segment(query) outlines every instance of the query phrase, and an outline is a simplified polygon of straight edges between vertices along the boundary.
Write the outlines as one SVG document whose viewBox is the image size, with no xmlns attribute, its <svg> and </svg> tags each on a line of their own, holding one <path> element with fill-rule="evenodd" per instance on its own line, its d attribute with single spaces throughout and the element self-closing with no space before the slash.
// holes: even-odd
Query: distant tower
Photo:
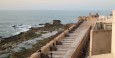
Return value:
<svg viewBox="0 0 115 58">
<path fill-rule="evenodd" d="M 99 17 L 99 14 L 97 12 L 95 16 L 98 17 Z"/>
</svg>

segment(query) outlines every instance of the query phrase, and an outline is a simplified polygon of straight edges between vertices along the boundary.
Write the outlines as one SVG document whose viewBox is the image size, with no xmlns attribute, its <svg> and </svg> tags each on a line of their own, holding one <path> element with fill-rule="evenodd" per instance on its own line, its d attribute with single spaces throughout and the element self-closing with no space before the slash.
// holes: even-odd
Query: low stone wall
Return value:
<svg viewBox="0 0 115 58">
<path fill-rule="evenodd" d="M 90 27 L 83 37 L 82 41 L 79 43 L 78 47 L 76 47 L 76 49 L 71 56 L 71 58 L 84 58 L 86 53 L 85 49 L 88 49 L 86 48 L 88 44 L 88 41 L 90 33 L 91 27 Z"/>
<path fill-rule="evenodd" d="M 94 55 L 102 54 L 109 53 L 111 52 L 111 30 L 92 30 L 91 33 L 92 34 L 91 37 L 90 48 L 91 50 L 90 51 L 91 53 L 89 54 Z"/>
</svg>

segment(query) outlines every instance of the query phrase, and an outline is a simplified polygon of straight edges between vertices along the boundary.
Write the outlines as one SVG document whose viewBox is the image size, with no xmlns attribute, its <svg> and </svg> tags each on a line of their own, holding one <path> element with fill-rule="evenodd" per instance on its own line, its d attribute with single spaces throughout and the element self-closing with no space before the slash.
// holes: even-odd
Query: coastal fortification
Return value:
<svg viewBox="0 0 115 58">
<path fill-rule="evenodd" d="M 79 16 L 77 20 L 77 23 L 72 25 L 73 26 L 71 26 L 66 30 L 56 37 L 55 36 L 54 40 L 51 41 L 45 45 L 46 46 L 41 47 L 41 49 L 32 54 L 29 58 L 77 58 L 75 57 L 80 58 L 84 58 L 86 55 L 88 48 L 87 50 L 88 46 L 89 40 L 90 31 L 92 27 L 96 21 L 96 19 L 100 16 L 97 14 L 91 14 L 88 16 Z"/>
</svg>

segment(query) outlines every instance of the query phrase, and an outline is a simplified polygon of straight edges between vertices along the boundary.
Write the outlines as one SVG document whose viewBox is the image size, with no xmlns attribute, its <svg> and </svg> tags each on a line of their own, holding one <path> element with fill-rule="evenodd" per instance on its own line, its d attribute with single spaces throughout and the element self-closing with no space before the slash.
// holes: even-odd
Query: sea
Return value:
<svg viewBox="0 0 115 58">
<path fill-rule="evenodd" d="M 63 24 L 72 23 L 76 23 L 77 21 L 77 17 L 80 16 L 85 16 L 89 15 L 89 12 L 93 13 L 97 13 L 96 12 L 100 14 L 100 15 L 104 15 L 106 16 L 110 14 L 112 12 L 109 10 L 0 10 L 0 39 L 3 38 L 8 37 L 19 34 L 20 32 L 24 32 L 28 30 L 29 30 L 29 28 L 37 26 L 38 28 L 39 24 L 50 23 L 52 23 L 52 20 L 61 20 L 62 25 Z M 12 27 L 14 26 L 17 28 Z"/>
</svg>

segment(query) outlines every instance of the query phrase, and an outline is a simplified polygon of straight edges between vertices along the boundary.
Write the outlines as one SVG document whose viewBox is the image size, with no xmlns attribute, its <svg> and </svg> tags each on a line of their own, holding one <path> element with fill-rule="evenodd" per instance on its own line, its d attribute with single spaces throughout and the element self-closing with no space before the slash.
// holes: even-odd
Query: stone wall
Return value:
<svg viewBox="0 0 115 58">
<path fill-rule="evenodd" d="M 91 26 L 85 34 L 82 40 L 79 44 L 77 48 L 76 46 L 76 49 L 72 55 L 71 58 L 84 58 L 85 56 L 86 51 L 85 51 L 88 47 L 86 46 L 90 43 L 88 43 L 89 39 L 90 35 L 89 37 L 91 28 Z M 86 47 L 87 47 L 87 48 L 86 49 Z"/>
<path fill-rule="evenodd" d="M 98 31 L 93 31 L 91 32 L 92 36 L 91 35 L 92 42 L 89 44 L 92 44 L 92 46 L 91 49 L 92 47 L 91 53 L 92 55 L 96 55 L 101 54 L 110 53 L 111 51 L 111 30 L 96 30 Z"/>
</svg>

